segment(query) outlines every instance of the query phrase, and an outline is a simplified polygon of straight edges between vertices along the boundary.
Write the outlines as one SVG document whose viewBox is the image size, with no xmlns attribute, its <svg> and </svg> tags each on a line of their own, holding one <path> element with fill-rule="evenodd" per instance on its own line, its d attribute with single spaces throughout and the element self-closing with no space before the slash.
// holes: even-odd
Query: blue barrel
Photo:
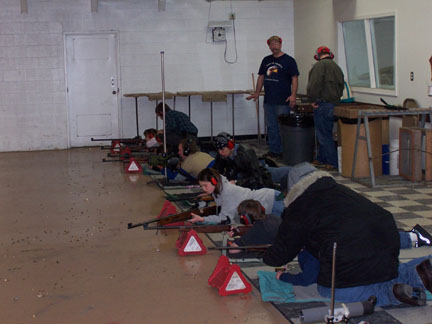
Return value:
<svg viewBox="0 0 432 324">
<path fill-rule="evenodd" d="M 385 175 L 389 175 L 390 173 L 390 159 L 389 150 L 389 146 L 388 144 L 384 144 L 383 146 L 382 144 L 382 174 Z"/>
</svg>

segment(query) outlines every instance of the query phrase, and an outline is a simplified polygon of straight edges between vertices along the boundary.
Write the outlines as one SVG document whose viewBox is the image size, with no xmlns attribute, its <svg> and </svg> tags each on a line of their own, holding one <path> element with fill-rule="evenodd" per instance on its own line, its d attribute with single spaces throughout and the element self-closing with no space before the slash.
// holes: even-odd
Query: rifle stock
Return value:
<svg viewBox="0 0 432 324">
<path fill-rule="evenodd" d="M 188 211 L 160 218 L 156 218 L 149 221 L 133 224 L 128 222 L 128 229 L 143 226 L 145 229 L 149 224 L 157 222 L 159 227 L 161 226 L 177 222 L 186 221 L 192 218 L 191 213 L 193 213 L 203 217 L 206 216 L 216 214 L 218 211 L 215 205 L 214 206 L 206 207 L 202 209 L 196 208 L 198 209 L 193 209 Z"/>
</svg>

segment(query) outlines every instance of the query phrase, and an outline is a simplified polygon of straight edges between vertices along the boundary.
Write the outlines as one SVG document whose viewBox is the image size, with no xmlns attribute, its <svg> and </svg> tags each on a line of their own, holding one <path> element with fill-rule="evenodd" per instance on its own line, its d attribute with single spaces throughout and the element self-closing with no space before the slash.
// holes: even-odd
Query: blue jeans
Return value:
<svg viewBox="0 0 432 324">
<path fill-rule="evenodd" d="M 392 288 L 395 283 L 404 283 L 416 287 L 425 288 L 416 271 L 415 266 L 431 256 L 418 258 L 406 263 L 400 263 L 398 271 L 398 277 L 392 280 L 368 285 L 346 288 L 339 288 L 335 289 L 335 299 L 342 302 L 350 302 L 365 301 L 372 295 L 377 296 L 377 306 L 396 305 L 401 303 L 393 296 Z M 302 272 L 296 275 L 285 275 L 281 280 L 297 285 L 304 285 L 316 283 L 320 268 L 319 261 L 306 250 L 304 250 L 298 254 L 298 261 L 301 268 Z M 403 231 L 399 231 L 400 241 L 400 248 L 405 249 L 412 248 L 412 242 L 408 233 Z M 331 288 L 318 285 L 318 292 L 324 297 L 331 298 Z"/>
<path fill-rule="evenodd" d="M 373 284 L 348 288 L 339 288 L 335 289 L 335 299 L 342 302 L 350 302 L 365 301 L 372 295 L 377 296 L 377 306 L 396 305 L 402 304 L 394 297 L 392 289 L 394 284 L 399 283 L 409 284 L 410 286 L 425 289 L 425 288 L 417 272 L 415 267 L 424 260 L 432 257 L 431 255 L 415 259 L 414 259 L 406 263 L 400 263 L 398 270 L 398 277 L 392 280 Z M 331 288 L 329 288 L 318 285 L 318 291 L 321 296 L 329 298 L 331 297 Z"/>
<path fill-rule="evenodd" d="M 280 196 L 281 192 L 277 190 L 275 190 L 275 199 L 273 204 L 272 211 L 271 213 L 275 215 L 281 216 L 282 213 L 285 207 L 284 204 L 283 200 L 276 200 L 276 198 Z"/>
<path fill-rule="evenodd" d="M 320 102 L 318 108 L 314 109 L 314 119 L 315 131 L 317 139 L 319 146 L 317 158 L 318 162 L 331 165 L 337 168 L 338 162 L 337 156 L 337 152 L 333 138 L 333 127 L 334 119 L 333 114 L 334 104 L 327 102 Z"/>
<path fill-rule="evenodd" d="M 283 281 L 288 282 L 294 285 L 303 286 L 307 286 L 313 284 L 317 282 L 318 274 L 319 274 L 320 264 L 318 260 L 313 256 L 305 249 L 297 255 L 299 265 L 302 271 L 300 273 L 294 274 L 288 273 L 284 273 L 280 276 L 280 280 Z"/>
<path fill-rule="evenodd" d="M 267 127 L 267 131 L 268 139 L 269 150 L 274 153 L 282 153 L 282 149 L 280 133 L 278 121 L 278 116 L 282 114 L 289 114 L 290 110 L 289 105 L 280 105 L 268 104 L 264 103 L 264 110 Z"/>
<path fill-rule="evenodd" d="M 280 183 L 288 174 L 292 168 L 291 166 L 281 167 L 274 167 L 264 166 L 271 175 L 273 183 Z"/>
</svg>

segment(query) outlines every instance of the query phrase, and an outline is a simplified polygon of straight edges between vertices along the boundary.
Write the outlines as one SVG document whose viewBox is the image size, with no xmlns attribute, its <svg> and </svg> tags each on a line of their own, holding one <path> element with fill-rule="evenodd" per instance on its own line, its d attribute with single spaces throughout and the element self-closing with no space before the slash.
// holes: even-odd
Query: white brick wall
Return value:
<svg viewBox="0 0 432 324">
<path fill-rule="evenodd" d="M 236 15 L 236 28 L 238 59 L 236 64 L 225 64 L 223 57 L 225 45 L 210 43 L 207 27 L 209 12 L 209 2 L 202 0 L 171 0 L 166 2 L 166 10 L 159 13 L 156 1 L 121 0 L 99 0 L 98 12 L 90 13 L 90 0 L 28 0 L 28 14 L 20 14 L 19 0 L 0 0 L 0 151 L 30 150 L 66 148 L 68 144 L 67 123 L 67 106 L 65 92 L 64 33 L 87 33 L 111 30 L 119 31 L 119 59 L 121 86 L 120 93 L 121 97 L 122 133 L 124 137 L 135 136 L 135 104 L 133 98 L 124 98 L 123 94 L 135 92 L 161 92 L 160 61 L 160 51 L 165 51 L 166 90 L 173 92 L 185 90 L 236 90 L 252 88 L 251 73 L 256 73 L 261 59 L 269 53 L 265 41 L 270 35 L 277 34 L 283 38 L 283 49 L 289 54 L 294 54 L 293 9 L 292 0 L 280 1 L 232 1 L 232 10 Z M 238 94 L 235 98 L 236 114 L 236 134 L 256 134 L 255 103 L 244 100 L 244 96 Z M 192 97 L 192 121 L 197 124 L 201 136 L 210 135 L 209 103 L 202 103 L 200 97 Z M 214 133 L 225 131 L 231 132 L 231 95 L 226 103 L 214 103 Z M 155 126 L 154 103 L 144 98 L 140 98 L 140 130 Z M 229 1 L 215 1 L 211 3 L 210 20 L 226 20 L 231 9 Z M 226 34 L 229 40 L 228 59 L 234 59 L 233 32 L 231 28 Z M 187 113 L 187 98 L 178 97 L 175 108 Z"/>
</svg>

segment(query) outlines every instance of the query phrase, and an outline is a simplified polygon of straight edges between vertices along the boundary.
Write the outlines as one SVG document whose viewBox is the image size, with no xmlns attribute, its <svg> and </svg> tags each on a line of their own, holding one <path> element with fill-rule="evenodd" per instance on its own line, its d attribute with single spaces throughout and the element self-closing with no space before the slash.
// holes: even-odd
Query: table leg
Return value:
<svg viewBox="0 0 432 324">
<path fill-rule="evenodd" d="M 138 97 L 135 97 L 135 101 L 136 117 L 136 125 L 137 137 L 139 137 L 140 136 L 139 131 L 139 125 L 138 108 Z"/>
<path fill-rule="evenodd" d="M 188 109 L 189 121 L 191 118 L 191 96 L 188 96 Z"/>
<path fill-rule="evenodd" d="M 361 117 L 359 115 L 357 121 L 357 126 L 355 142 L 354 147 L 354 154 L 352 166 L 351 178 L 353 179 L 355 178 L 355 174 L 356 162 L 358 146 L 358 142 L 360 138 L 360 137 Z"/>
<path fill-rule="evenodd" d="M 365 130 L 367 146 L 368 155 L 370 172 L 371 182 L 371 187 L 374 188 L 375 188 L 375 179 L 373 162 L 373 158 L 371 145 L 370 138 L 370 133 L 368 121 L 368 117 L 366 116 L 365 115 L 364 120 Z"/>
<path fill-rule="evenodd" d="M 156 121 L 155 119 L 156 123 L 156 130 L 158 130 L 158 115 L 156 114 L 155 113 L 156 117 Z M 158 100 L 156 100 L 156 107 L 158 104 Z"/>
<path fill-rule="evenodd" d="M 232 94 L 232 135 L 234 140 L 235 138 L 235 118 L 234 109 L 235 111 L 234 104 L 234 94 Z"/>
<path fill-rule="evenodd" d="M 213 103 L 211 100 L 210 105 L 211 125 L 211 140 L 213 143 Z"/>
</svg>

